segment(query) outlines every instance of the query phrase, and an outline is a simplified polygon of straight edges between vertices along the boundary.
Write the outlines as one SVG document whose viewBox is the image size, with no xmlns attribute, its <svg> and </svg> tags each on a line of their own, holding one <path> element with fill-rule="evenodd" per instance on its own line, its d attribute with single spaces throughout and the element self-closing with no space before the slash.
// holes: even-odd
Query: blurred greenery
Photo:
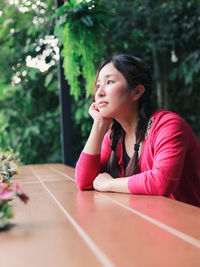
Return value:
<svg viewBox="0 0 200 267">
<path fill-rule="evenodd" d="M 59 93 L 58 88 L 56 60 L 55 58 L 56 54 L 55 49 L 52 44 L 54 39 L 53 33 L 55 21 L 55 8 L 53 0 L 43 1 L 7 1 L 5 0 L 0 2 L 0 8 L 1 12 L 0 19 L 0 43 L 1 47 L 0 52 L 0 127 L 1 134 L 0 139 L 0 146 L 3 151 L 10 147 L 19 152 L 22 164 L 33 163 L 54 162 L 61 161 L 60 142 L 60 116 L 58 95 Z M 27 66 L 27 61 L 35 58 L 37 61 L 42 59 L 45 62 L 50 64 L 49 68 L 44 68 L 42 72 L 37 68 Z"/>
<path fill-rule="evenodd" d="M 200 92 L 199 88 L 200 82 L 200 51 L 199 47 L 200 39 L 200 4 L 199 0 L 171 0 L 167 1 L 155 0 L 136 0 L 134 1 L 108 1 L 112 15 L 109 24 L 108 30 L 109 38 L 106 46 L 109 47 L 109 52 L 119 53 L 123 52 L 132 54 L 141 57 L 147 61 L 151 67 L 154 80 L 154 90 L 157 103 L 160 108 L 169 109 L 178 113 L 189 123 L 200 139 Z"/>
<path fill-rule="evenodd" d="M 154 96 L 160 108 L 169 109 L 179 113 L 191 126 L 200 139 L 200 95 L 199 91 L 200 77 L 200 26 L 200 7 L 199 0 L 171 0 L 167 1 L 155 0 L 131 0 L 121 1 L 117 0 L 65 1 L 65 5 L 56 12 L 54 0 L 41 1 L 37 0 L 1 0 L 0 5 L 0 97 L 0 147 L 5 150 L 10 147 L 19 152 L 23 163 L 61 162 L 60 124 L 59 97 L 57 66 L 57 49 L 56 36 L 58 36 L 65 49 L 62 54 L 65 58 L 64 64 L 66 79 L 69 74 L 78 81 L 71 90 L 72 96 L 73 144 L 74 153 L 72 156 L 75 162 L 87 138 L 92 122 L 88 114 L 88 108 L 92 99 L 87 97 L 94 74 L 94 70 L 102 59 L 118 53 L 129 53 L 140 57 L 147 61 L 151 68 L 154 80 Z M 41 70 L 35 67 L 27 66 L 27 62 L 36 58 L 49 64 L 48 68 Z M 74 67 L 72 71 L 67 70 L 66 64 L 69 60 Z"/>
</svg>

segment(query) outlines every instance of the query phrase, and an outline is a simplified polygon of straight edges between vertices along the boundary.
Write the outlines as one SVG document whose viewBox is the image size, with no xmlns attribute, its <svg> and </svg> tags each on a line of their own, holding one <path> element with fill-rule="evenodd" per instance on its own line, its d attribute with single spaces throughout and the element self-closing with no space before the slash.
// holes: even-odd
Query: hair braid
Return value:
<svg viewBox="0 0 200 267">
<path fill-rule="evenodd" d="M 107 169 L 108 173 L 110 173 L 114 178 L 118 177 L 118 166 L 115 152 L 118 146 L 120 140 L 122 136 L 123 130 L 120 124 L 115 120 L 114 119 L 112 125 L 111 129 L 111 133 L 110 137 L 111 141 L 111 155 L 108 164 Z"/>
<path fill-rule="evenodd" d="M 151 114 L 145 112 L 145 109 L 143 105 L 138 116 L 138 118 L 136 130 L 136 143 L 134 146 L 134 152 L 133 156 L 130 160 L 125 172 L 125 176 L 129 176 L 137 173 L 137 168 L 139 152 L 139 147 L 144 140 L 145 139 L 145 135 L 147 128 L 149 119 Z"/>
</svg>

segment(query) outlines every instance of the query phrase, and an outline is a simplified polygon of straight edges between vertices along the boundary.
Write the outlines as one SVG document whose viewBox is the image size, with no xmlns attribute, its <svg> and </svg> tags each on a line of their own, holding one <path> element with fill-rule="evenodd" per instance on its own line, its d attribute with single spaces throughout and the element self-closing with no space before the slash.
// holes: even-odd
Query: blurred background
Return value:
<svg viewBox="0 0 200 267">
<path fill-rule="evenodd" d="M 0 5 L 0 149 L 5 152 L 11 147 L 16 152 L 20 152 L 21 164 L 62 162 L 60 119 L 61 108 L 59 102 L 59 61 L 63 58 L 63 67 L 70 93 L 70 110 L 72 145 L 71 157 L 73 166 L 84 145 L 91 127 L 92 121 L 88 114 L 88 109 L 92 100 L 91 95 L 96 69 L 101 61 L 113 54 L 128 53 L 142 58 L 150 65 L 154 81 L 154 97 L 159 107 L 179 113 L 189 124 L 200 140 L 200 0 L 171 0 L 167 1 L 151 0 L 105 0 L 83 1 L 73 0 L 69 1 L 39 0 L 1 0 Z"/>
</svg>

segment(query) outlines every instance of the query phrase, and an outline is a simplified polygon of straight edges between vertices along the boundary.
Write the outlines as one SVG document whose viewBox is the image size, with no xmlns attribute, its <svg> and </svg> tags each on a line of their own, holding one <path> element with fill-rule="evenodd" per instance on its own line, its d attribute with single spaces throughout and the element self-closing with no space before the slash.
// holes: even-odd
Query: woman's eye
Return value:
<svg viewBox="0 0 200 267">
<path fill-rule="evenodd" d="M 100 84 L 97 84 L 96 87 L 96 89 L 99 89 L 100 88 Z"/>
<path fill-rule="evenodd" d="M 115 81 L 110 80 L 109 81 L 108 79 L 107 84 L 111 84 Z"/>
</svg>

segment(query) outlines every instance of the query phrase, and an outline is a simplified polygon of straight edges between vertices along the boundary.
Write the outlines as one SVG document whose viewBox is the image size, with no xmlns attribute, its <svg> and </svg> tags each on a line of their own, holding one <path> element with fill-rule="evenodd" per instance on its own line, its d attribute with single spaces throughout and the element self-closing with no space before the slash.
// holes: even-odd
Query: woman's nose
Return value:
<svg viewBox="0 0 200 267">
<path fill-rule="evenodd" d="M 100 85 L 96 92 L 96 96 L 99 97 L 105 96 L 105 89 L 103 85 L 101 87 Z"/>
</svg>

